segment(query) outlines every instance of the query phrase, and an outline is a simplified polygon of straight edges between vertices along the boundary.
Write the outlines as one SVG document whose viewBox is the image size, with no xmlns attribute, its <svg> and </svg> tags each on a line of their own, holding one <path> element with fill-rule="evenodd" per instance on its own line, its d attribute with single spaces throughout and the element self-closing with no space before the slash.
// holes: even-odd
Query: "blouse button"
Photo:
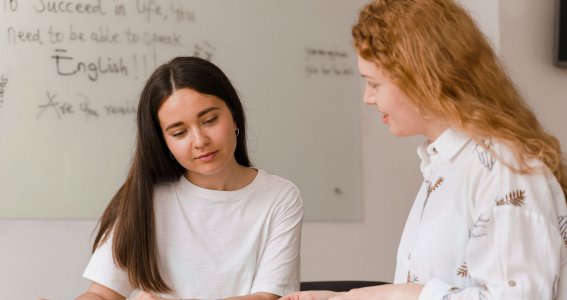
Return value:
<svg viewBox="0 0 567 300">
<path fill-rule="evenodd" d="M 513 280 L 511 280 L 508 282 L 509 286 L 514 287 L 516 286 L 516 282 Z"/>
</svg>

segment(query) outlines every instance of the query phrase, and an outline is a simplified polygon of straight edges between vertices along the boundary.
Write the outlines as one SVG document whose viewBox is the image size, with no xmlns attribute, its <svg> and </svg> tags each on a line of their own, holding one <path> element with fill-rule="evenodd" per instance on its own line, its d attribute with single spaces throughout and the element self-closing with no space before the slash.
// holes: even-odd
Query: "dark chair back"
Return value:
<svg viewBox="0 0 567 300">
<path fill-rule="evenodd" d="M 300 291 L 317 290 L 326 290 L 338 292 L 345 292 L 355 288 L 360 288 L 364 287 L 380 285 L 384 284 L 388 284 L 388 282 L 374 281 L 364 281 L 357 280 L 353 281 L 305 281 L 300 283 Z"/>
</svg>

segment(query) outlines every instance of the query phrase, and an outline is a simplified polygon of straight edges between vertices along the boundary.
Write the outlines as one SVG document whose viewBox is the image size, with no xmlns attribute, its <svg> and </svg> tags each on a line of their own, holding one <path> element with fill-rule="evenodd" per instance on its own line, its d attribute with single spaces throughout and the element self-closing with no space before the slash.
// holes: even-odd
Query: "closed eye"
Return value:
<svg viewBox="0 0 567 300">
<path fill-rule="evenodd" d="M 373 83 L 369 82 L 367 82 L 367 84 L 370 88 L 375 89 L 378 87 L 378 84 Z"/>
<path fill-rule="evenodd" d="M 218 120 L 218 116 L 213 116 L 213 117 L 206 119 L 201 123 L 204 125 L 209 125 L 213 124 Z"/>
<path fill-rule="evenodd" d="M 171 136 L 175 137 L 179 137 L 183 136 L 186 132 L 186 130 L 178 130 L 173 132 L 172 131 Z"/>
</svg>

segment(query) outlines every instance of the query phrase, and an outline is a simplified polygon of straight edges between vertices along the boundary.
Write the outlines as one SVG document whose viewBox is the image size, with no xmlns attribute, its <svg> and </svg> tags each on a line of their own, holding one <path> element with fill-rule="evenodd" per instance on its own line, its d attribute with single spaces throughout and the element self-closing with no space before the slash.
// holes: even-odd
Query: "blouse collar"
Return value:
<svg viewBox="0 0 567 300">
<path fill-rule="evenodd" d="M 434 169 L 433 165 L 437 165 L 437 161 L 439 161 L 438 163 L 450 161 L 465 145 L 471 138 L 466 134 L 451 128 L 447 128 L 434 142 L 428 141 L 418 147 L 417 152 L 422 161 L 420 167 L 424 177 L 428 180 Z"/>
</svg>

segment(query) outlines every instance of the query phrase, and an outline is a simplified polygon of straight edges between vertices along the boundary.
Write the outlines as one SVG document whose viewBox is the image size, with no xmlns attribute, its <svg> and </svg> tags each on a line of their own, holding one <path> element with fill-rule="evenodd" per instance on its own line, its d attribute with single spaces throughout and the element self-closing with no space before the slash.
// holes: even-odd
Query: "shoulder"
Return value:
<svg viewBox="0 0 567 300">
<path fill-rule="evenodd" d="M 557 209 L 565 206 L 565 199 L 561 188 L 556 178 L 546 165 L 541 160 L 533 159 L 526 161 L 531 170 L 523 170 L 514 149 L 505 143 L 491 138 L 487 138 L 475 143 L 471 152 L 473 154 L 468 171 L 470 175 L 469 180 L 471 191 L 475 196 L 472 200 L 476 203 L 478 208 L 513 208 L 526 210 L 546 215 L 553 215 L 557 213 Z"/>
<path fill-rule="evenodd" d="M 161 182 L 154 185 L 154 194 L 156 198 L 162 197 L 166 195 L 169 195 L 175 187 L 175 186 L 179 185 L 180 181 L 179 179 L 171 182 Z"/>
<path fill-rule="evenodd" d="M 466 166 L 469 173 L 477 173 L 483 176 L 495 176 L 501 178 L 507 174 L 513 175 L 540 174 L 549 173 L 549 170 L 543 162 L 537 159 L 531 159 L 526 162 L 528 166 L 538 172 L 521 172 L 522 166 L 516 152 L 511 146 L 504 142 L 493 138 L 481 138 L 483 139 L 472 140 L 467 146 L 463 156 L 463 162 Z"/>
<path fill-rule="evenodd" d="M 263 197 L 271 199 L 277 206 L 281 206 L 302 208 L 303 204 L 299 188 L 291 181 L 277 175 L 271 174 L 261 169 L 258 169 L 259 182 L 259 186 L 257 189 L 257 193 Z"/>
<path fill-rule="evenodd" d="M 269 189 L 274 190 L 279 190 L 294 193 L 299 195 L 299 189 L 296 184 L 289 180 L 284 178 L 277 175 L 271 174 L 261 169 L 258 169 L 258 176 L 260 177 L 262 186 Z"/>
<path fill-rule="evenodd" d="M 188 195 L 184 188 L 179 188 L 182 184 L 180 179 L 170 182 L 163 182 L 155 184 L 153 193 L 154 197 L 153 201 L 154 205 L 154 209 L 159 212 L 164 212 L 173 210 L 177 209 L 174 204 L 176 203 L 176 199 L 181 195 Z"/>
</svg>

